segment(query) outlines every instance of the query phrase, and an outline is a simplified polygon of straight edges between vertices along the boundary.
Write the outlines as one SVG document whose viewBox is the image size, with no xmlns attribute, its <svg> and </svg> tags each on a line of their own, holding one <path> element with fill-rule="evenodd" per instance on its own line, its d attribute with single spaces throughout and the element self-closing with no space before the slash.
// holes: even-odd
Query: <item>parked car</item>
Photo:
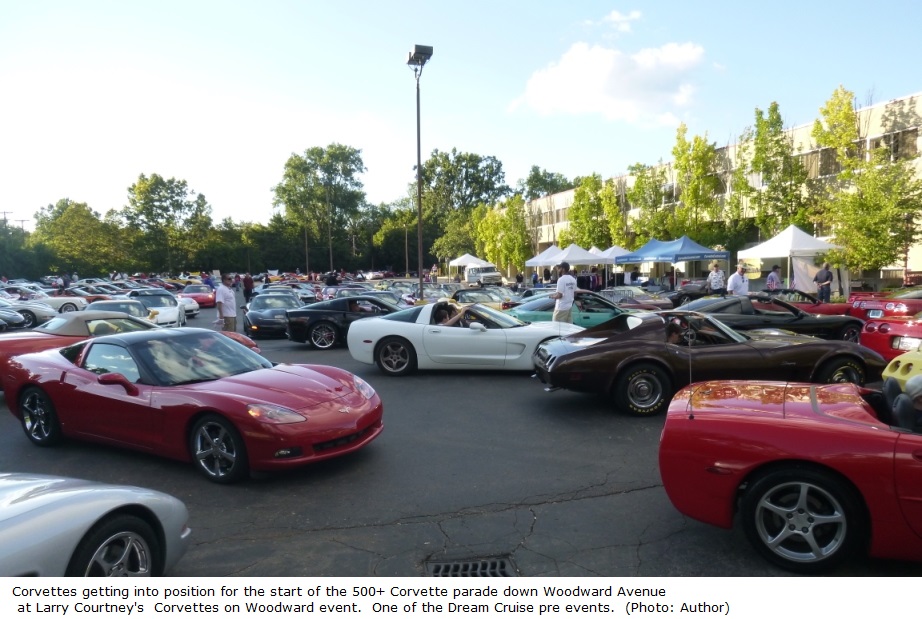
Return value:
<svg viewBox="0 0 922 619">
<path fill-rule="evenodd" d="M 186 311 L 174 295 L 162 288 L 146 288 L 128 291 L 128 297 L 139 301 L 149 310 L 153 310 L 157 312 L 153 319 L 159 326 L 168 327 L 182 327 L 186 325 Z"/>
<path fill-rule="evenodd" d="M 793 289 L 777 289 L 775 290 L 764 290 L 763 293 L 786 302 L 812 314 L 837 315 L 849 315 L 852 305 L 851 303 L 839 302 L 822 303 L 818 298 L 811 294 L 801 291 Z"/>
<path fill-rule="evenodd" d="M 671 301 L 674 307 L 679 307 L 690 301 L 699 299 L 710 295 L 705 278 L 700 280 L 692 280 L 677 286 L 674 290 L 666 292 L 662 295 Z"/>
<path fill-rule="evenodd" d="M 215 290 L 209 286 L 204 284 L 189 284 L 182 288 L 181 292 L 176 293 L 177 299 L 188 298 L 194 299 L 200 308 L 211 308 L 216 306 L 215 294 Z"/>
<path fill-rule="evenodd" d="M 879 379 L 886 362 L 880 355 L 854 342 L 793 335 L 746 334 L 734 330 L 712 315 L 678 309 L 656 313 L 623 314 L 608 322 L 575 335 L 548 342 L 538 347 L 535 356 L 536 375 L 550 388 L 597 393 L 611 398 L 616 410 L 637 416 L 662 414 L 676 390 L 693 381 L 747 379 L 808 381 L 821 383 L 852 382 L 860 385 Z M 668 343 L 667 327 L 682 336 L 677 343 Z"/>
<path fill-rule="evenodd" d="M 581 327 L 569 323 L 549 322 L 526 324 L 505 313 L 480 304 L 459 308 L 463 313 L 462 319 L 452 327 L 437 323 L 436 318 L 440 309 L 450 307 L 451 303 L 445 301 L 413 307 L 390 315 L 358 321 L 352 324 L 347 336 L 349 351 L 354 360 L 369 364 L 376 364 L 383 373 L 393 376 L 402 376 L 418 370 L 469 370 L 474 369 L 524 371 L 533 368 L 532 355 L 538 345 L 549 340 L 581 331 Z"/>
<path fill-rule="evenodd" d="M 573 324 L 583 327 L 594 326 L 605 322 L 629 310 L 624 309 L 600 295 L 590 292 L 576 292 L 571 313 Z M 551 321 L 556 301 L 548 296 L 541 296 L 507 310 L 506 313 L 524 322 L 542 322 Z"/>
<path fill-rule="evenodd" d="M 287 310 L 299 309 L 302 305 L 296 297 L 288 293 L 276 294 L 264 293 L 250 299 L 249 303 L 240 307 L 244 311 L 243 320 L 243 331 L 254 338 L 265 336 L 286 336 L 288 328 Z"/>
<path fill-rule="evenodd" d="M 20 313 L 8 308 L 0 307 L 0 332 L 23 329 L 27 328 L 27 321 Z"/>
<path fill-rule="evenodd" d="M 725 297 L 707 297 L 682 305 L 682 310 L 702 312 L 715 315 L 720 321 L 737 330 L 746 330 L 771 328 L 784 330 L 825 339 L 837 339 L 858 342 L 864 323 L 861 319 L 850 316 L 810 314 L 793 305 L 775 297 L 761 293 L 753 293 L 747 296 L 737 295 L 729 295 Z"/>
<path fill-rule="evenodd" d="M 302 343 L 309 342 L 318 349 L 327 349 L 346 341 L 347 334 L 354 322 L 364 318 L 389 314 L 400 311 L 399 307 L 377 297 L 376 296 L 342 297 L 320 302 L 287 311 L 288 336 L 291 341 Z"/>
<path fill-rule="evenodd" d="M 876 351 L 889 361 L 909 351 L 916 351 L 922 343 L 922 312 L 914 316 L 892 316 L 866 320 L 859 338 L 861 344 Z"/>
<path fill-rule="evenodd" d="M 270 471 L 290 468 L 356 451 L 373 441 L 383 429 L 381 400 L 367 382 L 341 369 L 317 365 L 275 364 L 221 334 L 206 329 L 156 329 L 98 337 L 63 348 L 16 356 L 10 360 L 2 377 L 8 409 L 18 418 L 29 441 L 44 448 L 70 438 L 106 443 L 192 463 L 208 480 L 225 484 L 241 480 L 252 470 Z"/>
<path fill-rule="evenodd" d="M 47 294 L 43 291 L 25 286 L 15 285 L 3 287 L 10 293 L 19 294 L 21 300 L 26 300 L 43 303 L 53 308 L 60 313 L 81 310 L 86 308 L 88 304 L 86 300 L 80 297 L 72 296 L 52 296 Z"/>
<path fill-rule="evenodd" d="M 148 309 L 145 305 L 138 300 L 125 297 L 106 301 L 95 301 L 88 306 L 86 310 L 95 311 L 99 311 L 122 312 L 134 317 L 149 320 L 151 323 L 156 324 L 155 318 L 157 310 Z"/>
<path fill-rule="evenodd" d="M 856 298 L 852 303 L 850 314 L 863 319 L 871 319 L 895 316 L 914 316 L 922 311 L 922 288 L 912 288 L 894 292 L 885 297 L 879 297 L 872 295 Z"/>
<path fill-rule="evenodd" d="M 652 309 L 656 310 L 673 309 L 674 306 L 671 300 L 658 294 L 652 294 L 640 286 L 615 286 L 600 291 L 599 294 L 624 309 L 632 309 L 645 310 Z"/>
<path fill-rule="evenodd" d="M 55 309 L 48 305 L 37 301 L 28 301 L 0 299 L 0 310 L 17 312 L 24 320 L 23 328 L 30 328 L 44 323 L 60 314 Z M 20 323 L 13 317 L 11 321 L 7 321 L 18 325 Z"/>
<path fill-rule="evenodd" d="M 26 473 L 0 473 L 0 577 L 118 576 L 160 576 L 169 572 L 186 552 L 191 538 L 188 510 L 182 501 L 165 493 L 139 487 L 107 484 L 70 478 Z"/>
<path fill-rule="evenodd" d="M 667 495 L 678 511 L 691 518 L 729 530 L 737 518 L 750 542 L 765 559 L 787 570 L 812 573 L 830 569 L 853 555 L 866 553 L 879 558 L 922 561 L 922 464 L 916 454 L 922 453 L 922 436 L 899 425 L 895 407 L 890 410 L 881 394 L 845 384 L 821 385 L 723 380 L 690 385 L 676 394 L 667 413 L 659 450 L 659 468 Z"/>
</svg>

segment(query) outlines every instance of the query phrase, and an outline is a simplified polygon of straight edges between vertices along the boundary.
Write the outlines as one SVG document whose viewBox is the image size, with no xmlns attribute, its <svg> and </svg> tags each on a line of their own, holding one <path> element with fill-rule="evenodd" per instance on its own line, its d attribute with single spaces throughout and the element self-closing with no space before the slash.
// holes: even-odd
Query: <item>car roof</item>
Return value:
<svg viewBox="0 0 922 619">
<path fill-rule="evenodd" d="M 119 319 L 129 319 L 135 321 L 139 321 L 139 319 L 123 312 L 94 310 L 85 310 L 78 312 L 70 312 L 57 316 L 56 320 L 61 326 L 53 331 L 49 332 L 45 330 L 42 325 L 32 329 L 37 332 L 45 332 L 52 333 L 56 335 L 75 336 L 86 336 L 86 329 L 82 324 L 94 320 Z"/>
</svg>

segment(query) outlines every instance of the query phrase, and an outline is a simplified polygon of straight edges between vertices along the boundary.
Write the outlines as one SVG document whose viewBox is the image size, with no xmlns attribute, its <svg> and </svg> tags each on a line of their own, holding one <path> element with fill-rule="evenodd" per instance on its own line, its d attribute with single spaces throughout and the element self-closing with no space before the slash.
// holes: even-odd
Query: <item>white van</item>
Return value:
<svg viewBox="0 0 922 619">
<path fill-rule="evenodd" d="M 465 269 L 465 282 L 469 287 L 489 285 L 502 285 L 502 276 L 495 265 L 490 264 L 488 265 L 468 265 Z"/>
</svg>

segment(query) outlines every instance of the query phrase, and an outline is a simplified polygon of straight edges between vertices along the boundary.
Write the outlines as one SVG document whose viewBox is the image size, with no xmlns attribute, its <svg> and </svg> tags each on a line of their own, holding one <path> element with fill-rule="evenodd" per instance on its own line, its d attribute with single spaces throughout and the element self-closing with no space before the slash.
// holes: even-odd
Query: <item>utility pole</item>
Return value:
<svg viewBox="0 0 922 619">
<path fill-rule="evenodd" d="M 18 220 L 13 220 L 20 223 L 21 225 L 21 229 L 24 233 L 24 223 L 29 220 L 25 219 L 20 219 Z"/>
</svg>

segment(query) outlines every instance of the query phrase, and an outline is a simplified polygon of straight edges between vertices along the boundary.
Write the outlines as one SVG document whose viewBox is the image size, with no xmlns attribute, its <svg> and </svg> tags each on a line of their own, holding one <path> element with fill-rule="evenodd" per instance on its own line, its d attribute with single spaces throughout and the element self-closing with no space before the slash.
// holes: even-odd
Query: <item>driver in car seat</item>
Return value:
<svg viewBox="0 0 922 619">
<path fill-rule="evenodd" d="M 684 343 L 683 333 L 684 331 L 678 323 L 671 322 L 667 324 L 666 330 L 667 338 L 666 336 L 667 343 L 678 345 Z"/>
</svg>

